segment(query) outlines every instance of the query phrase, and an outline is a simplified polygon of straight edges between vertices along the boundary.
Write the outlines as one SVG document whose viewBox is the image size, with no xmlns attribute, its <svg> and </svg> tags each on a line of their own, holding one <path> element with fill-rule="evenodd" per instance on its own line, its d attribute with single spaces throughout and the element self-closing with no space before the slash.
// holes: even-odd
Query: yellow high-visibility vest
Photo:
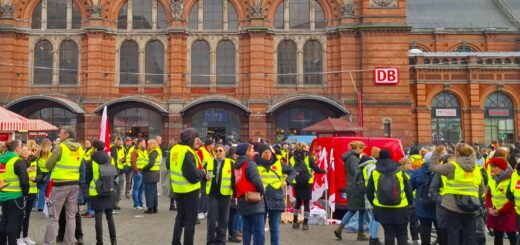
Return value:
<svg viewBox="0 0 520 245">
<path fill-rule="evenodd" d="M 402 171 L 398 171 L 395 173 L 400 185 L 401 195 L 401 200 L 400 204 L 396 205 L 384 205 L 380 203 L 377 196 L 378 184 L 379 179 L 382 174 L 378 171 L 375 168 L 372 172 L 372 176 L 374 183 L 375 193 L 373 202 L 374 206 L 386 208 L 401 208 L 406 207 L 409 205 L 404 188 L 405 188 L 405 185 L 403 176 Z"/>
<path fill-rule="evenodd" d="M 35 180 L 37 176 L 37 163 L 36 161 L 32 161 L 30 164 L 30 167 L 34 168 L 34 171 L 30 172 L 28 172 L 29 182 L 29 194 L 36 194 L 38 191 L 37 187 L 37 183 L 30 179 L 34 179 Z"/>
<path fill-rule="evenodd" d="M 131 147 L 127 150 L 126 155 L 125 166 L 131 167 L 131 156 L 133 152 L 134 150 L 135 152 L 135 147 L 131 146 L 133 147 Z"/>
<path fill-rule="evenodd" d="M 492 205 L 495 209 L 500 210 L 509 201 L 506 196 L 507 189 L 510 185 L 510 181 L 508 180 L 503 180 L 497 184 L 494 178 L 490 178 L 488 182 L 488 186 L 490 190 L 491 195 L 491 199 Z"/>
<path fill-rule="evenodd" d="M 13 157 L 6 163 L 5 170 L 4 172 L 0 172 L 0 179 L 2 179 L 4 183 L 4 184 L 8 184 L 7 186 L 3 187 L 1 191 L 4 192 L 17 192 L 21 193 L 22 191 L 19 178 L 17 174 L 14 171 L 14 166 L 16 162 L 17 161 L 21 159 L 17 156 L 18 157 Z"/>
<path fill-rule="evenodd" d="M 306 156 L 305 160 L 304 161 L 306 166 L 308 170 L 310 175 L 309 184 L 313 184 L 314 182 L 314 173 L 313 169 L 311 169 L 309 161 L 309 156 Z M 290 160 L 290 166 L 294 168 L 295 163 L 294 157 L 291 157 Z M 296 180 L 294 178 L 292 182 L 294 184 L 296 184 Z"/>
<path fill-rule="evenodd" d="M 514 170 L 512 176 L 511 175 L 510 185 L 509 187 L 514 196 L 514 200 L 515 208 L 517 214 L 520 215 L 520 175 L 518 174 L 516 170 Z"/>
<path fill-rule="evenodd" d="M 257 168 L 259 172 L 259 174 L 262 180 L 264 187 L 270 186 L 275 189 L 280 189 L 284 180 L 283 177 L 282 166 L 281 162 L 278 160 L 269 167 L 271 168 L 265 168 L 264 166 L 258 165 Z"/>
<path fill-rule="evenodd" d="M 370 178 L 368 171 L 368 166 L 371 165 L 375 165 L 377 161 L 378 160 L 373 159 L 372 160 L 368 160 L 368 164 L 364 166 L 363 170 L 362 170 L 364 181 L 365 186 L 368 186 L 369 176 Z"/>
<path fill-rule="evenodd" d="M 122 147 L 119 149 L 118 147 L 117 152 L 117 167 L 119 170 L 123 170 L 125 165 L 124 164 L 122 161 L 125 159 L 125 149 L 126 148 Z"/>
<path fill-rule="evenodd" d="M 194 183 L 190 183 L 184 176 L 182 170 L 183 165 L 186 154 L 192 154 L 195 160 L 195 161 L 199 161 L 197 156 L 191 147 L 185 145 L 177 144 L 171 148 L 170 153 L 170 176 L 172 185 L 172 189 L 174 193 L 188 193 L 194 191 L 199 190 L 201 186 L 201 182 Z"/>
<path fill-rule="evenodd" d="M 454 165 L 455 169 L 454 179 L 447 179 L 445 184 L 442 195 L 451 194 L 458 195 L 473 196 L 479 198 L 478 194 L 479 186 L 483 179 L 479 169 L 475 167 L 472 172 L 465 172 L 456 161 L 450 162 Z"/>
<path fill-rule="evenodd" d="M 49 172 L 47 168 L 46 167 L 46 162 L 52 155 L 52 153 L 49 153 L 48 157 L 45 158 L 41 157 L 37 159 L 37 166 L 40 170 L 43 173 L 47 173 Z"/>
<path fill-rule="evenodd" d="M 157 158 L 156 156 L 154 164 L 152 168 L 150 168 L 150 171 L 160 171 L 160 167 L 162 159 L 162 150 L 161 152 L 160 148 L 155 148 L 151 150 L 150 153 L 154 151 L 157 152 Z"/>
<path fill-rule="evenodd" d="M 80 145 L 75 151 L 71 151 L 64 143 L 60 143 L 62 150 L 62 154 L 51 173 L 51 179 L 58 182 L 71 181 L 79 181 L 80 175 L 79 170 L 81 163 L 81 159 L 83 159 L 85 153 Z"/>
<path fill-rule="evenodd" d="M 227 158 L 223 161 L 222 165 L 223 164 L 221 171 L 221 176 L 222 176 L 221 180 L 218 184 L 220 185 L 220 191 L 221 195 L 226 196 L 231 196 L 233 192 L 232 189 L 231 185 L 232 177 L 232 167 L 234 163 L 234 161 L 228 158 Z M 215 173 L 214 168 L 215 168 L 214 163 L 216 160 L 212 160 L 214 161 L 207 161 L 206 164 L 206 169 L 208 173 L 213 173 L 213 177 L 213 178 L 217 178 L 220 177 L 214 174 Z M 209 195 L 211 189 L 212 183 L 211 179 L 206 182 L 206 194 Z"/>
<path fill-rule="evenodd" d="M 148 155 L 148 151 L 146 150 L 137 149 L 137 154 L 138 154 L 137 158 L 136 163 L 137 168 L 140 170 L 146 166 L 147 164 L 148 166 L 149 160 Z"/>
</svg>

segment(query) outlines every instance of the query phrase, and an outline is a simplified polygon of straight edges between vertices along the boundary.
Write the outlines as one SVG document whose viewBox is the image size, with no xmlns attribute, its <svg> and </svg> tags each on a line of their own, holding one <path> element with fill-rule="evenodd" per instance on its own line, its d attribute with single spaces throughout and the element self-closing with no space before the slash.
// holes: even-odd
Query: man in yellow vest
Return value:
<svg viewBox="0 0 520 245">
<path fill-rule="evenodd" d="M 215 145 L 213 140 L 212 139 L 208 139 L 204 142 L 204 146 L 200 147 L 198 151 L 197 150 L 197 154 L 200 160 L 200 164 L 199 168 L 205 168 L 205 166 L 209 161 L 213 161 L 215 157 L 213 152 Z M 208 211 L 208 200 L 205 189 L 207 185 L 202 185 L 201 188 L 201 196 L 199 202 L 199 209 L 198 218 L 199 220 L 203 220 L 206 216 Z"/>
<path fill-rule="evenodd" d="M 116 188 L 116 196 L 114 209 L 117 210 L 122 209 L 118 206 L 119 202 L 122 198 L 122 191 L 125 183 L 120 180 L 124 179 L 124 167 L 125 153 L 122 139 L 119 137 L 113 137 L 112 139 L 114 143 L 111 147 L 110 149 L 111 155 L 110 155 L 113 160 L 112 163 L 114 164 L 118 171 L 118 185 L 114 188 Z"/>
<path fill-rule="evenodd" d="M 53 189 L 51 193 L 48 207 L 49 217 L 49 222 L 46 228 L 44 240 L 45 245 L 55 244 L 58 231 L 58 220 L 64 206 L 66 212 L 66 221 L 67 225 L 65 229 L 64 240 L 64 244 L 76 244 L 75 231 L 76 225 L 76 221 L 75 217 L 78 209 L 77 201 L 80 187 L 80 168 L 81 162 L 84 156 L 84 151 L 79 143 L 74 142 L 75 132 L 73 128 L 69 126 L 64 126 L 59 133 L 60 144 L 55 146 L 51 156 L 46 163 L 46 167 L 51 173 L 51 179 L 54 183 Z"/>
<path fill-rule="evenodd" d="M 143 178 L 144 186 L 144 191 L 146 199 L 146 203 L 147 209 L 144 213 L 150 214 L 154 213 L 158 213 L 158 196 L 157 185 L 159 181 L 160 177 L 160 168 L 162 160 L 162 152 L 159 146 L 157 141 L 152 139 L 153 140 L 148 140 L 149 153 L 148 156 L 148 163 L 142 169 Z"/>
<path fill-rule="evenodd" d="M 29 192 L 29 179 L 26 167 L 26 163 L 19 156 L 21 149 L 20 145 L 18 141 L 11 141 L 6 144 L 7 152 L 0 157 L 0 204 L 2 208 L 2 216 L 0 222 L 0 244 L 17 244 L 17 238 L 21 232 L 23 216 L 23 209 L 18 208 L 24 206 L 24 196 L 27 196 Z"/>
<path fill-rule="evenodd" d="M 201 143 L 198 133 L 193 128 L 189 128 L 182 131 L 180 137 L 180 143 L 173 146 L 170 152 L 170 176 L 172 184 L 172 188 L 178 209 L 174 227 L 172 245 L 194 245 L 195 226 L 197 221 L 197 209 L 199 202 L 199 194 L 202 180 L 207 178 L 205 171 L 197 168 L 199 160 L 194 150 L 198 148 Z M 184 228 L 184 242 L 181 244 L 181 238 Z"/>
<path fill-rule="evenodd" d="M 124 143 L 124 162 L 123 160 L 124 165 L 123 169 L 124 177 L 119 179 L 120 183 L 120 187 L 121 189 L 124 184 L 125 192 L 125 196 L 128 200 L 130 197 L 130 193 L 132 186 L 132 175 L 131 162 L 130 160 L 131 154 L 135 148 L 132 140 L 130 137 L 126 137 Z M 121 192 L 122 194 L 122 189 Z"/>
<path fill-rule="evenodd" d="M 132 197 L 133 201 L 133 205 L 136 210 L 143 210 L 143 202 L 142 198 L 144 191 L 144 186 L 143 179 L 142 170 L 148 163 L 148 152 L 146 148 L 146 141 L 141 138 L 137 140 L 137 143 L 131 155 L 131 163 L 133 175 L 132 181 L 133 183 Z"/>
</svg>

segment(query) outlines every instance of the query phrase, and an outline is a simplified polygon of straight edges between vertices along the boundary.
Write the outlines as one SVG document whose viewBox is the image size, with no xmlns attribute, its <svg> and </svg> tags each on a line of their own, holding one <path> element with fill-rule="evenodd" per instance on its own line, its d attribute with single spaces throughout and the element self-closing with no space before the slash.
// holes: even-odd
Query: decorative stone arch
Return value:
<svg viewBox="0 0 520 245">
<path fill-rule="evenodd" d="M 143 104 L 149 106 L 149 107 L 154 109 L 164 115 L 168 115 L 169 113 L 168 109 L 166 109 L 166 107 L 160 103 L 156 102 L 152 100 L 148 97 L 128 96 L 129 97 L 124 97 L 113 100 L 105 103 L 94 110 L 94 113 L 101 114 L 105 106 L 107 106 L 107 109 L 110 110 L 112 106 L 116 106 L 123 103 L 131 102 L 135 102 Z"/>
<path fill-rule="evenodd" d="M 481 93 L 481 95 L 480 99 L 481 103 L 480 105 L 483 110 L 488 96 L 496 92 L 502 93 L 509 97 L 511 100 L 513 104 L 513 109 L 518 109 L 520 105 L 520 103 L 519 96 L 513 92 L 516 89 L 506 86 L 503 89 L 487 90 L 486 91 Z"/>
<path fill-rule="evenodd" d="M 180 112 L 183 115 L 188 111 L 193 108 L 202 104 L 216 102 L 227 104 L 231 105 L 241 110 L 248 115 L 252 113 L 252 112 L 247 106 L 243 104 L 238 100 L 234 98 L 226 96 L 212 95 L 214 96 L 205 96 L 203 97 L 190 102 L 183 107 Z"/>
<path fill-rule="evenodd" d="M 5 108 L 13 110 L 17 110 L 17 108 L 21 108 L 25 106 L 25 103 L 33 101 L 49 101 L 54 102 L 73 112 L 77 114 L 85 114 L 84 109 L 77 103 L 67 98 L 50 95 L 30 95 L 32 96 L 27 96 L 16 99 L 6 104 Z"/>
<path fill-rule="evenodd" d="M 417 43 L 416 46 L 416 48 L 423 50 L 425 52 L 431 52 L 431 49 L 425 44 Z"/>
<path fill-rule="evenodd" d="M 14 15 L 18 18 L 19 18 L 26 20 L 30 20 L 32 23 L 32 16 L 34 11 L 36 7 L 42 0 L 33 0 L 29 1 L 25 0 L 15 0 L 16 10 Z M 80 0 L 71 0 L 75 2 L 80 12 L 82 22 L 87 19 L 89 15 L 88 12 L 88 6 L 86 5 L 91 5 L 90 1 L 86 0 L 83 2 Z M 21 4 L 24 3 L 25 1 L 25 4 Z"/>
<path fill-rule="evenodd" d="M 459 47 L 463 45 L 464 45 L 471 48 L 476 52 L 480 52 L 482 51 L 477 45 L 467 42 L 460 42 L 448 48 L 449 52 L 453 52 Z"/>
<path fill-rule="evenodd" d="M 114 23 L 117 23 L 118 18 L 120 10 L 127 2 L 127 0 L 118 0 L 120 1 L 116 1 L 110 5 L 110 9 L 108 11 L 108 19 Z M 106 2 L 102 5 L 106 6 L 107 5 Z"/>
<path fill-rule="evenodd" d="M 445 89 L 441 86 L 437 86 L 429 91 L 426 101 L 426 106 L 431 109 L 431 104 L 433 100 L 434 97 L 443 92 L 447 92 L 453 94 L 458 100 L 460 104 L 461 109 L 470 107 L 470 103 L 468 98 L 467 97 L 465 92 L 458 88 L 454 87 L 450 87 L 449 89 Z"/>
<path fill-rule="evenodd" d="M 325 18 L 325 24 L 329 23 L 328 19 L 329 20 L 335 18 L 334 15 L 334 6 L 331 6 L 331 1 L 321 0 L 316 0 L 316 1 L 322 8 L 324 12 Z M 276 13 L 278 7 L 282 4 L 284 0 L 275 0 L 271 2 L 272 3 L 268 6 L 268 10 L 266 14 L 265 14 L 267 19 L 272 21 L 274 25 L 274 20 Z M 264 6 L 264 8 L 267 4 L 265 0 L 263 1 Z"/>
<path fill-rule="evenodd" d="M 285 97 L 279 100 L 270 106 L 266 112 L 268 115 L 272 114 L 284 106 L 293 102 L 305 100 L 306 101 L 312 101 L 322 103 L 338 111 L 338 114 L 348 115 L 352 114 L 348 110 L 337 102 L 326 97 L 319 95 L 315 95 L 309 94 L 305 95 L 296 95 Z"/>
</svg>

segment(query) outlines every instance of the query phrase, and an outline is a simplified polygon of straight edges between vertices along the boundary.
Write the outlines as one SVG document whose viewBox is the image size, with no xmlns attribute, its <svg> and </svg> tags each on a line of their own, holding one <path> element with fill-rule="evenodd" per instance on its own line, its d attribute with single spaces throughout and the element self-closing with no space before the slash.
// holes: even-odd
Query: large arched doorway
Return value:
<svg viewBox="0 0 520 245">
<path fill-rule="evenodd" d="M 434 97 L 432 101 L 431 107 L 432 111 L 432 141 L 434 144 L 449 143 L 457 143 L 461 141 L 462 137 L 461 121 L 460 112 L 460 104 L 458 99 L 452 93 L 446 92 L 441 92 Z"/>
<path fill-rule="evenodd" d="M 484 122 L 485 132 L 485 137 L 486 143 L 490 143 L 491 141 L 495 140 L 503 142 L 513 143 L 515 138 L 514 137 L 515 128 L 514 123 L 514 108 L 513 103 L 510 97 L 505 94 L 501 92 L 494 92 L 487 97 L 484 107 L 485 111 L 485 118 Z"/>
</svg>

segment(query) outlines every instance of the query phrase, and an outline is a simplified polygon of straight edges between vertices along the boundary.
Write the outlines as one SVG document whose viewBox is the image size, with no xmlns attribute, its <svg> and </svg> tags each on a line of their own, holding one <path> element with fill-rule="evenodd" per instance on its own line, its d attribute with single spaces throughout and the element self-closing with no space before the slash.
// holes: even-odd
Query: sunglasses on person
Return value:
<svg viewBox="0 0 520 245">
<path fill-rule="evenodd" d="M 220 153 L 225 152 L 225 151 L 221 149 L 222 150 L 218 150 L 216 151 Z"/>
</svg>

